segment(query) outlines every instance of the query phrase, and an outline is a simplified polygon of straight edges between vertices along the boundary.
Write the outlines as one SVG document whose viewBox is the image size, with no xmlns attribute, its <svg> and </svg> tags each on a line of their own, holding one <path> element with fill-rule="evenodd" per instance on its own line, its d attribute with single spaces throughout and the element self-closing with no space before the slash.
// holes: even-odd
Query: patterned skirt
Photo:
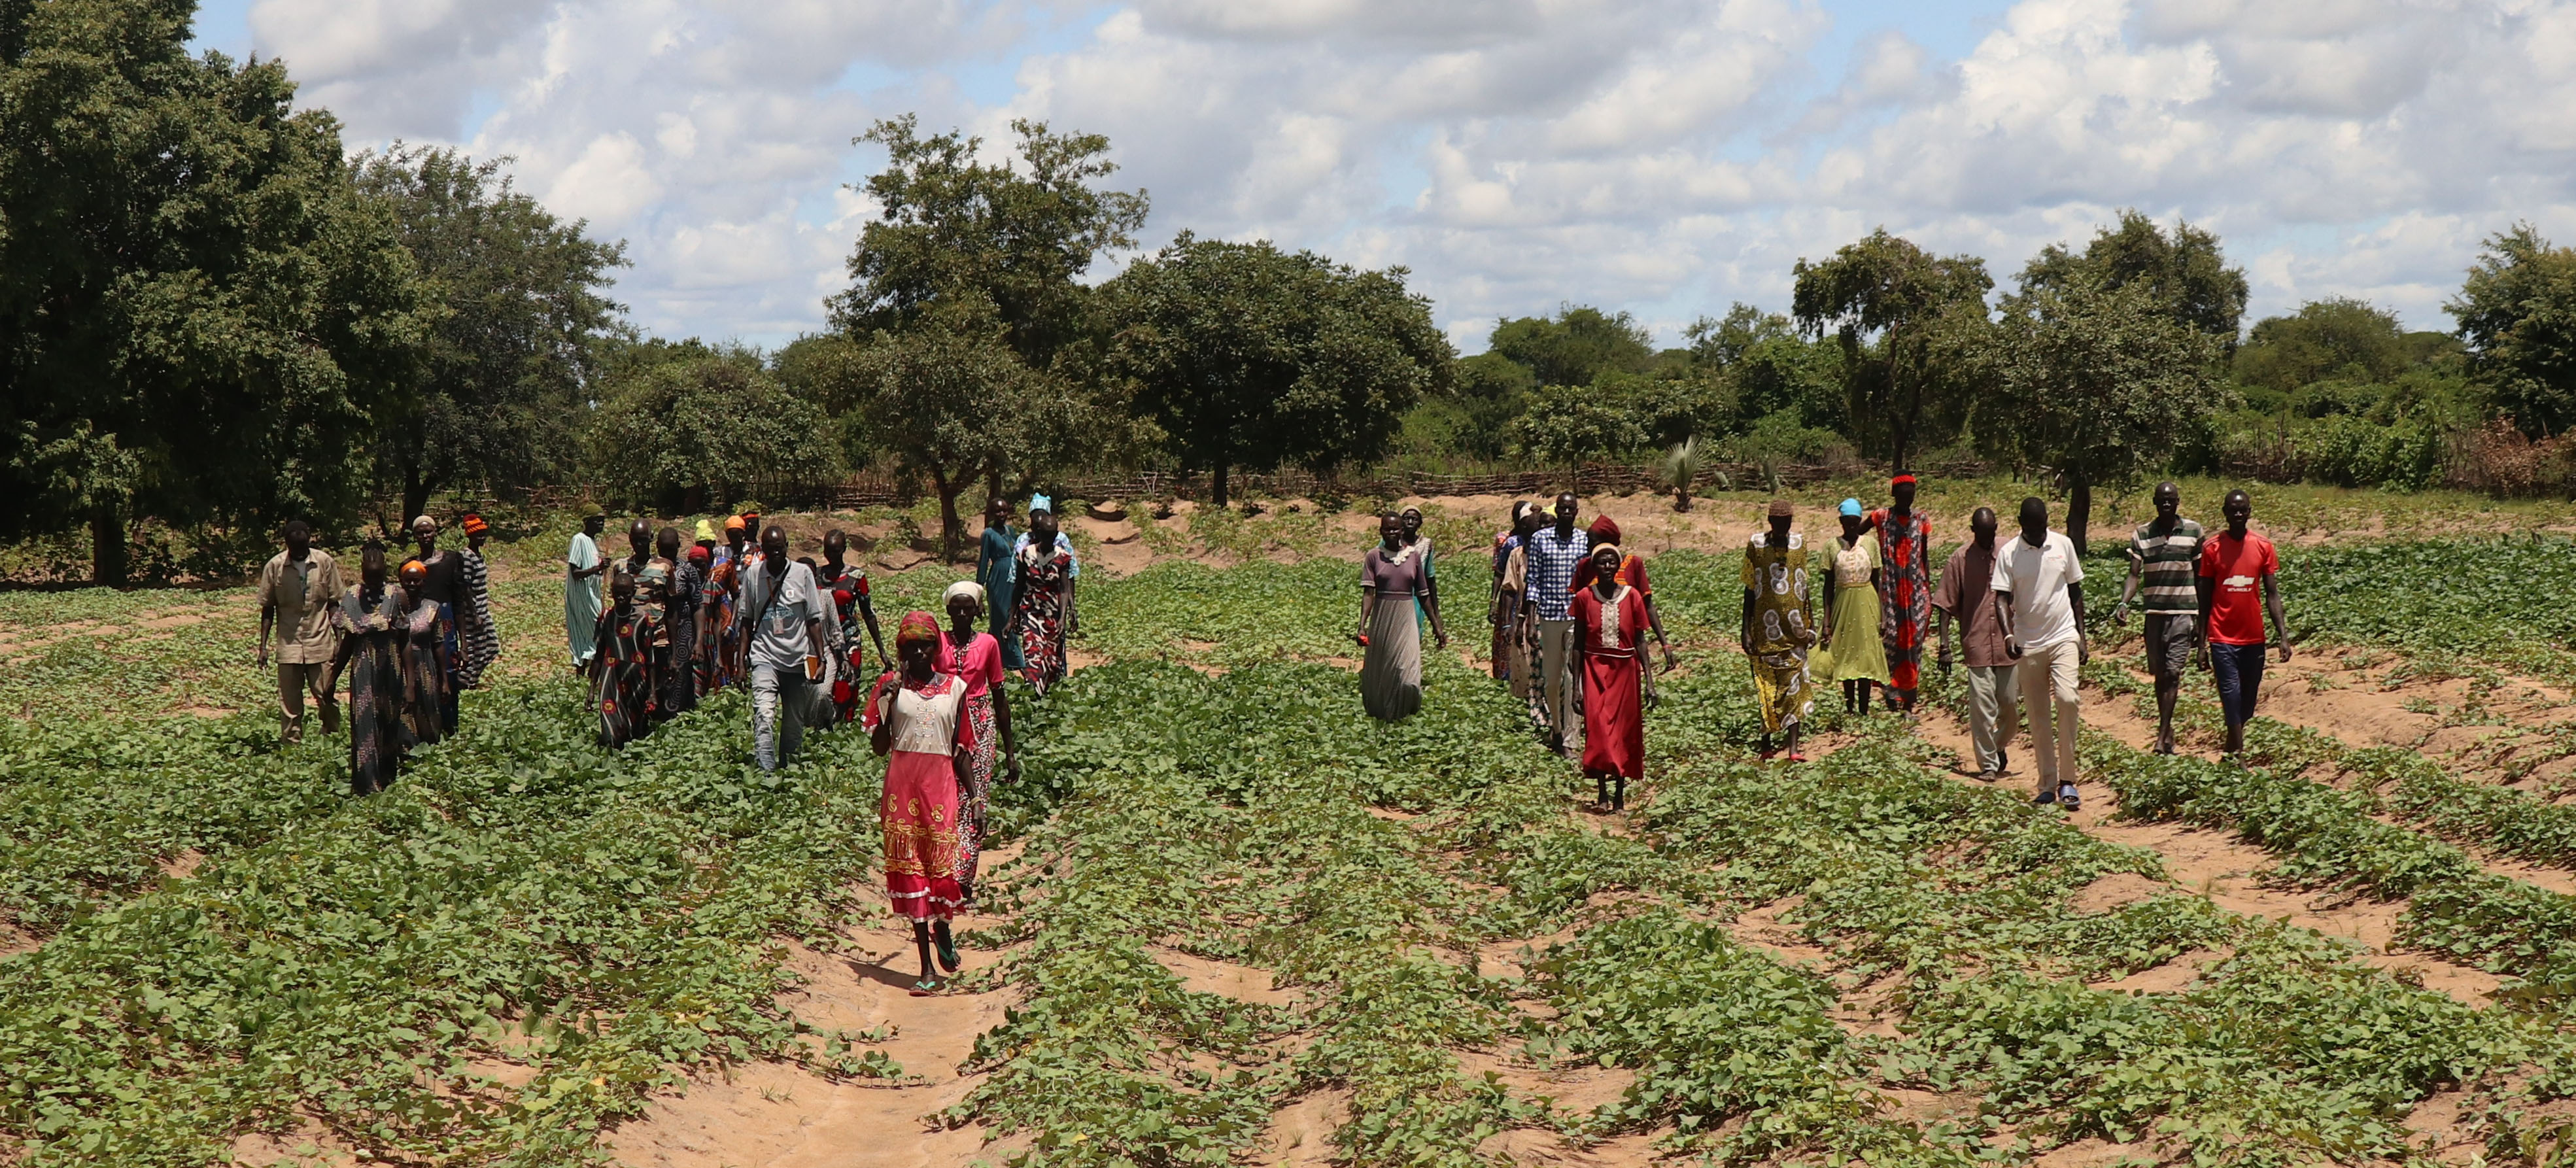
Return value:
<svg viewBox="0 0 2576 1168">
<path fill-rule="evenodd" d="M 957 875 L 965 899 L 972 900 L 986 825 L 989 794 L 996 770 L 999 743 L 995 707 L 990 691 L 965 698 L 962 709 L 972 740 L 966 745 L 969 788 L 961 794 Z"/>
<path fill-rule="evenodd" d="M 1764 732 L 1768 734 L 1779 733 L 1799 724 L 1812 707 L 1812 687 L 1809 683 L 1807 655 L 1804 650 L 1787 650 L 1757 655 L 1751 661 Z"/>
<path fill-rule="evenodd" d="M 957 878 L 960 845 L 958 793 L 950 756 L 897 750 L 890 753 L 880 807 L 882 854 L 888 892 L 894 913 L 916 921 L 952 918 L 964 899 Z"/>
</svg>

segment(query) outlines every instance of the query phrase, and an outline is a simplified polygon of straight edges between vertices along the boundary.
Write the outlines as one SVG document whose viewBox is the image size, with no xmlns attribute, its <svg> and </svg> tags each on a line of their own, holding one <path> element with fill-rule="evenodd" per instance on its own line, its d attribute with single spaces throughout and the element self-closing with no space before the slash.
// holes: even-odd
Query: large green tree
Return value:
<svg viewBox="0 0 2576 1168">
<path fill-rule="evenodd" d="M 1529 369 L 1539 385 L 1589 386 L 1604 372 L 1645 373 L 1656 359 L 1650 334 L 1626 312 L 1608 314 L 1592 306 L 1563 306 L 1553 318 L 1531 317 L 1498 320 L 1489 338 L 1489 351 Z"/>
<path fill-rule="evenodd" d="M 127 525 L 136 514 L 240 528 L 304 514 L 328 522 L 354 516 L 367 487 L 366 447 L 412 377 L 422 325 L 416 271 L 382 206 L 360 196 L 329 114 L 292 109 L 293 87 L 281 64 L 188 55 L 190 0 L 22 0 L 0 4 L 0 485 L 0 532 L 20 534 L 89 525 L 98 580 L 115 583 L 125 575 Z"/>
<path fill-rule="evenodd" d="M 2446 304 L 2470 352 L 2472 373 L 2485 385 L 2495 407 L 2511 417 L 2524 433 L 2536 436 L 2561 433 L 2576 424 L 2576 250 L 2554 246 L 2529 223 L 2521 223 L 2490 238 L 2458 295 Z"/>
<path fill-rule="evenodd" d="M 1833 335 L 1840 341 L 1852 438 L 1866 450 L 1884 453 L 1899 467 L 1912 455 L 1954 434 L 1975 395 L 1990 323 L 1984 297 L 1993 284 L 1982 260 L 1968 255 L 1937 256 L 1881 228 L 1819 263 L 1797 261 L 1792 317 L 1813 336 Z"/>
<path fill-rule="evenodd" d="M 1098 190 L 1093 183 L 1115 172 L 1103 135 L 1053 133 L 1045 123 L 1015 120 L 1016 151 L 1009 160 L 986 160 L 981 139 L 954 132 L 923 137 L 912 114 L 878 122 L 858 140 L 886 148 L 889 162 L 861 186 L 880 208 L 877 219 L 865 225 L 848 265 L 854 286 L 829 302 L 835 324 L 853 337 L 934 327 L 978 335 L 995 329 L 1030 368 L 1047 368 L 1059 350 L 1082 335 L 1086 289 L 1078 281 L 1101 251 L 1132 246 L 1150 206 L 1145 191 Z"/>
<path fill-rule="evenodd" d="M 358 186 L 391 211 L 436 313 L 411 390 L 376 437 L 374 458 L 380 482 L 401 496 L 403 516 L 422 513 L 433 494 L 458 487 L 514 491 L 561 476 L 578 458 L 576 423 L 595 374 L 594 353 L 622 308 L 603 295 L 614 268 L 625 265 L 622 245 L 589 239 L 581 222 L 564 223 L 515 187 L 501 169 L 505 159 L 474 161 L 456 150 L 397 145 L 359 158 Z"/>
<path fill-rule="evenodd" d="M 2363 381 L 2381 381 L 2398 375 L 2412 358 L 2406 336 L 2393 315 L 2362 300 L 2339 297 L 2305 303 L 2295 314 L 2267 318 L 2256 323 L 2234 358 L 2233 373 L 2238 383 L 2284 394 L 2333 376 Z"/>
<path fill-rule="evenodd" d="M 1226 504 L 1230 468 L 1294 463 L 1318 469 L 1378 458 L 1392 445 L 1400 416 L 1425 393 L 1446 390 L 1455 354 L 1432 322 L 1427 300 L 1406 289 L 1404 268 L 1364 272 L 1309 252 L 1285 253 L 1265 242 L 1246 244 L 1197 239 L 1186 233 L 1103 286 L 1103 317 L 1113 331 L 1103 357 L 1103 371 L 1132 385 L 1135 408 L 1158 423 L 1186 467 L 1213 472 L 1215 503 Z"/>
<path fill-rule="evenodd" d="M 810 482 L 833 473 L 840 466 L 821 410 L 780 384 L 755 353 L 690 344 L 648 347 L 618 362 L 589 431 L 589 462 L 592 479 L 633 504 L 691 511 L 750 485 L 765 482 Z"/>
<path fill-rule="evenodd" d="M 1980 400 L 1976 432 L 1989 446 L 2064 473 L 2070 494 L 2065 531 L 2081 553 L 2087 548 L 2094 486 L 2128 484 L 2165 465 L 2178 445 L 2197 434 L 2224 402 L 2226 392 L 2216 373 L 2221 339 L 2176 319 L 2148 286 L 2136 283 L 2116 287 L 2090 274 L 2082 273 L 2010 297 L 1997 332 L 1995 390 Z"/>
<path fill-rule="evenodd" d="M 2139 287 L 2159 309 L 2179 323 L 2217 339 L 2221 357 L 2233 354 L 2249 289 L 2242 269 L 2227 266 L 2217 235 L 2179 219 L 2169 234 L 2139 211 L 2123 209 L 2115 226 L 2101 228 L 2080 254 L 2055 243 L 2043 249 L 2026 266 L 2018 282 L 2025 291 L 2063 288 L 2082 278 L 2114 288 Z"/>
<path fill-rule="evenodd" d="M 957 501 L 969 487 L 986 482 L 1012 462 L 1023 411 L 1043 401 L 1047 376 L 1026 366 L 999 335 L 978 336 L 949 328 L 880 331 L 857 356 L 858 417 L 865 419 L 867 441 L 930 481 L 941 505 L 943 553 L 953 560 L 963 551 L 965 527 Z"/>
</svg>

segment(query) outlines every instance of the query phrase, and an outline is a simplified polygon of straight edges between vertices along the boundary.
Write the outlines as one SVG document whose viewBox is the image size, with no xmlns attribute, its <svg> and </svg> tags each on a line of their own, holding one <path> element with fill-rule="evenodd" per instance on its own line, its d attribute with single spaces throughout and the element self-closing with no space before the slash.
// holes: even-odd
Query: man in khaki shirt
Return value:
<svg viewBox="0 0 2576 1168">
<path fill-rule="evenodd" d="M 278 688 L 281 705 L 281 738 L 288 743 L 300 740 L 306 692 L 319 702 L 323 733 L 337 734 L 339 721 L 335 695 L 329 687 L 330 668 L 339 640 L 329 618 L 329 608 L 339 600 L 346 586 L 335 560 L 328 552 L 311 547 L 310 527 L 302 520 L 292 520 L 282 530 L 287 549 L 268 561 L 260 576 L 261 623 L 257 661 L 263 668 L 267 663 L 272 630 L 276 631 Z"/>
</svg>

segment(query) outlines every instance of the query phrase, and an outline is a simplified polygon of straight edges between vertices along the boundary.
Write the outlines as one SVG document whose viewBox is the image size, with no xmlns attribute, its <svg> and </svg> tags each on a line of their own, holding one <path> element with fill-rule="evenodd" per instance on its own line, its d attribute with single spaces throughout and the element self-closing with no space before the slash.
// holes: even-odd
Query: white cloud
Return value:
<svg viewBox="0 0 2576 1168">
<path fill-rule="evenodd" d="M 2552 0 L 1971 0 L 1908 28 L 1853 25 L 1834 0 L 1137 0 L 1108 11 L 1050 0 L 261 0 L 251 17 L 256 51 L 286 57 L 310 101 L 340 113 L 354 148 L 403 137 L 514 155 L 521 185 L 632 249 L 618 294 L 654 332 L 778 340 L 819 324 L 868 205 L 840 186 L 865 168 L 850 140 L 875 118 L 916 109 L 929 130 L 957 126 L 1000 140 L 1015 115 L 1110 135 L 1123 184 L 1152 190 L 1151 244 L 1179 230 L 1313 247 L 1355 262 L 1408 265 L 1454 335 L 1473 347 L 1492 318 L 1576 301 L 1630 309 L 1668 331 L 1735 298 L 1781 305 L 1792 265 L 1884 224 L 1938 250 L 1981 253 L 2004 280 L 2041 244 L 2081 237 L 2124 206 L 2212 226 L 2249 271 L 2260 313 L 2334 293 L 2369 296 L 2428 328 L 2483 236 L 2522 217 L 2576 240 L 2576 2 Z M 1936 53 L 1932 19 L 1990 30 L 1964 53 Z"/>
</svg>

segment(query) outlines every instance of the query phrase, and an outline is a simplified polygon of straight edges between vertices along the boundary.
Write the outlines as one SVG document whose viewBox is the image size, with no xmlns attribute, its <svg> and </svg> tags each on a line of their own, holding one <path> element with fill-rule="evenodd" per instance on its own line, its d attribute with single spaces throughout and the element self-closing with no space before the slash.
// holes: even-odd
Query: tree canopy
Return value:
<svg viewBox="0 0 2576 1168">
<path fill-rule="evenodd" d="M 146 513 L 171 521 L 260 526 L 299 514 L 332 523 L 355 514 L 369 480 L 363 451 L 412 375 L 423 323 L 417 274 L 384 209 L 360 196 L 329 113 L 292 109 L 293 87 L 280 64 L 188 55 L 189 4 L 153 0 L 64 0 L 0 6 L 0 477 L 0 530 L 16 535 L 90 525 L 99 580 L 123 579 L 128 521 Z"/>
<path fill-rule="evenodd" d="M 384 152 L 363 155 L 356 166 L 359 189 L 391 211 L 401 239 L 418 266 L 432 318 L 409 391 L 384 415 L 373 445 L 379 481 L 400 495 L 403 516 L 421 513 L 432 494 L 463 486 L 515 491 L 558 478 L 578 460 L 577 425 L 595 369 L 595 347 L 623 309 L 603 295 L 613 269 L 625 264 L 622 245 L 589 240 L 581 222 L 563 223 L 501 173 L 503 158 L 476 162 L 455 150 L 397 145 Z"/>
<path fill-rule="evenodd" d="M 2457 320 L 2470 353 L 2473 373 L 2489 388 L 2495 406 L 2511 417 L 2524 433 L 2536 436 L 2563 433 L 2576 421 L 2576 250 L 2554 246 L 2529 223 L 2489 237 L 2460 294 L 2445 306 Z"/>
<path fill-rule="evenodd" d="M 2382 380 L 2395 376 L 2411 363 L 2408 341 L 2394 316 L 2360 299 L 2332 298 L 2304 303 L 2295 314 L 2267 318 L 2254 325 L 2245 344 L 2238 350 L 2233 368 L 2238 383 L 2287 393 L 2330 377 L 2348 377 L 2358 380 Z"/>
<path fill-rule="evenodd" d="M 2220 340 L 2175 318 L 2147 284 L 2115 286 L 2087 272 L 2031 289 L 2012 299 L 1997 330 L 1995 391 L 1982 399 L 1976 422 L 1979 435 L 1990 444 L 2065 473 L 2070 494 L 2065 530 L 2081 552 L 2087 546 L 2092 487 L 2126 483 L 2165 465 L 2175 450 L 2198 433 L 2226 396 L 2214 370 Z"/>
<path fill-rule="evenodd" d="M 2019 280 L 2023 291 L 2060 290 L 2084 276 L 2113 289 L 2139 286 L 2159 309 L 2183 325 L 2219 339 L 2218 357 L 2233 355 L 2249 290 L 2243 271 L 2226 265 L 2217 235 L 2179 220 L 2169 235 L 2139 211 L 2123 209 L 2116 225 L 2100 228 L 2081 254 L 2052 243 L 2025 266 Z"/>
<path fill-rule="evenodd" d="M 1554 318 L 1528 317 L 1498 320 L 1489 340 L 1489 352 L 1527 368 L 1539 385 L 1589 386 L 1604 372 L 1644 373 L 1656 358 L 1649 333 L 1626 312 L 1610 314 L 1590 306 L 1562 306 Z"/>
<path fill-rule="evenodd" d="M 1104 355 L 1104 371 L 1133 385 L 1135 407 L 1161 427 L 1185 467 L 1213 471 L 1216 502 L 1223 506 L 1232 466 L 1292 463 L 1318 468 L 1373 460 L 1389 449 L 1400 415 L 1424 394 L 1448 387 L 1454 351 L 1432 322 L 1428 301 L 1405 288 L 1406 270 L 1361 271 L 1309 252 L 1284 253 L 1266 242 L 1246 244 L 1197 239 L 1185 232 L 1173 244 L 1135 263 L 1103 287 L 1103 318 L 1113 330 Z"/>
<path fill-rule="evenodd" d="M 1838 250 L 1830 260 L 1812 264 L 1802 258 L 1796 265 L 1793 317 L 1810 335 L 1834 334 L 1841 343 L 1849 423 L 1862 446 L 1882 451 L 1899 467 L 1914 453 L 1956 432 L 1974 393 L 1989 321 L 1984 296 L 1993 285 L 1982 260 L 1968 255 L 1936 256 L 1882 228 Z"/>
<path fill-rule="evenodd" d="M 746 484 L 764 481 L 814 481 L 841 469 L 821 410 L 788 390 L 765 368 L 757 354 L 741 350 L 713 350 L 691 343 L 643 355 L 610 384 L 591 431 L 589 462 L 594 481 L 630 502 L 672 510 L 697 508 Z"/>
</svg>

